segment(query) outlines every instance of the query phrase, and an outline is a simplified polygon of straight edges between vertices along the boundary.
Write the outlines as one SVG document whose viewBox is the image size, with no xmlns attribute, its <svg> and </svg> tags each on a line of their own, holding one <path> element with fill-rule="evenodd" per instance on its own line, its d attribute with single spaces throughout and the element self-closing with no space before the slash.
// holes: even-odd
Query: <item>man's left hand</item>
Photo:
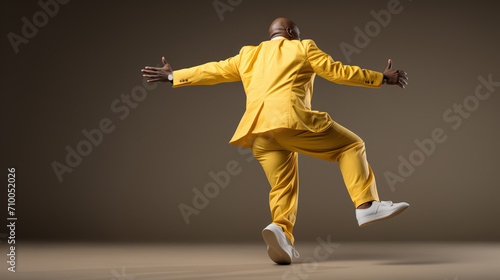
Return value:
<svg viewBox="0 0 500 280">
<path fill-rule="evenodd" d="M 389 58 L 387 68 L 385 69 L 383 73 L 386 84 L 391 85 L 397 85 L 402 88 L 404 89 L 408 83 L 408 79 L 407 74 L 405 71 L 401 70 L 392 69 L 392 60 L 390 59 Z"/>
</svg>

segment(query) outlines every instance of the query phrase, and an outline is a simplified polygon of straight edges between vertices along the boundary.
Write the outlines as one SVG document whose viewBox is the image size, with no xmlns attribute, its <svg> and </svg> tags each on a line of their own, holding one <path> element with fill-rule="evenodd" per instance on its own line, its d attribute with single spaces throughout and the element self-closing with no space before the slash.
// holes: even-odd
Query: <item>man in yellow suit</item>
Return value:
<svg viewBox="0 0 500 280">
<path fill-rule="evenodd" d="M 407 84 L 407 75 L 404 71 L 392 69 L 390 59 L 387 67 L 383 73 L 345 65 L 320 50 L 312 40 L 301 40 L 299 29 L 293 22 L 285 18 L 277 18 L 271 25 L 269 29 L 270 40 L 262 42 L 257 46 L 244 46 L 236 56 L 217 62 L 211 62 L 198 66 L 174 71 L 163 57 L 162 61 L 165 67 L 146 67 L 142 71 L 148 82 L 172 82 L 174 87 L 194 85 L 211 85 L 219 83 L 241 81 L 247 94 L 246 110 L 232 138 L 228 143 L 252 149 L 254 155 L 262 165 L 271 187 L 269 198 L 270 208 L 273 222 L 263 230 L 262 235 L 268 247 L 269 257 L 278 264 L 289 264 L 298 254 L 294 247 L 293 227 L 296 219 L 298 198 L 298 152 L 329 161 L 338 162 L 348 191 L 356 209 L 356 215 L 359 226 L 394 217 L 406 209 L 410 204 L 403 202 L 380 201 L 377 191 L 374 175 L 366 159 L 365 145 L 362 139 L 352 132 L 333 121 L 327 113 L 312 110 L 311 103 L 313 84 L 316 74 L 330 81 L 340 84 L 378 88 L 383 84 L 399 86 L 404 89 Z"/>
</svg>

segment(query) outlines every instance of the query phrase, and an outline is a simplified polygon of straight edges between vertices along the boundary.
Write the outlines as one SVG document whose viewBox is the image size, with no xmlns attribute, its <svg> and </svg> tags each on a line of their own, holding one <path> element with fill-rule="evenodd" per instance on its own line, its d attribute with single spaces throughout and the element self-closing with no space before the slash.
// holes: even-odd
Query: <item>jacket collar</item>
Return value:
<svg viewBox="0 0 500 280">
<path fill-rule="evenodd" d="M 271 41 L 273 40 L 282 39 L 286 39 L 286 38 L 282 36 L 279 36 L 272 38 Z"/>
</svg>

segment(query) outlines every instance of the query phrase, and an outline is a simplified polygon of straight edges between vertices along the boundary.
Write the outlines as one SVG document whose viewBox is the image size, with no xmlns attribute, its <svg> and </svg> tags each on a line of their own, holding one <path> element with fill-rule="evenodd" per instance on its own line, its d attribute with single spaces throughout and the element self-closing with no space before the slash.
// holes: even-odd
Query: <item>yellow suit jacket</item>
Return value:
<svg viewBox="0 0 500 280">
<path fill-rule="evenodd" d="M 311 100 L 313 92 L 313 84 L 316 74 L 330 81 L 341 84 L 378 88 L 382 83 L 384 74 L 354 66 L 344 65 L 319 49 L 312 40 L 290 40 L 282 38 L 274 40 L 266 41 L 257 46 L 244 46 L 237 55 L 226 60 L 215 62 L 210 62 L 199 66 L 173 71 L 173 87 L 193 85 L 210 85 L 225 82 L 242 81 L 246 95 L 246 110 L 232 138 L 229 143 L 251 149 L 250 134 L 263 132 L 278 128 L 286 128 L 316 132 L 324 130 L 333 122 L 328 113 L 311 110 Z"/>
</svg>

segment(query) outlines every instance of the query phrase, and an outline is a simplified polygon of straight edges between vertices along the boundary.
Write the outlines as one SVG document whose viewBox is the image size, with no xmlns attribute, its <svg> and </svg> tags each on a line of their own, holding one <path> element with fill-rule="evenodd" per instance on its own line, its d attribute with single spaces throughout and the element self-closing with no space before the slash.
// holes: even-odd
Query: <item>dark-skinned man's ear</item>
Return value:
<svg viewBox="0 0 500 280">
<path fill-rule="evenodd" d="M 294 34 L 292 28 L 288 27 L 287 26 L 286 31 L 290 39 L 293 39 L 294 38 Z"/>
</svg>

